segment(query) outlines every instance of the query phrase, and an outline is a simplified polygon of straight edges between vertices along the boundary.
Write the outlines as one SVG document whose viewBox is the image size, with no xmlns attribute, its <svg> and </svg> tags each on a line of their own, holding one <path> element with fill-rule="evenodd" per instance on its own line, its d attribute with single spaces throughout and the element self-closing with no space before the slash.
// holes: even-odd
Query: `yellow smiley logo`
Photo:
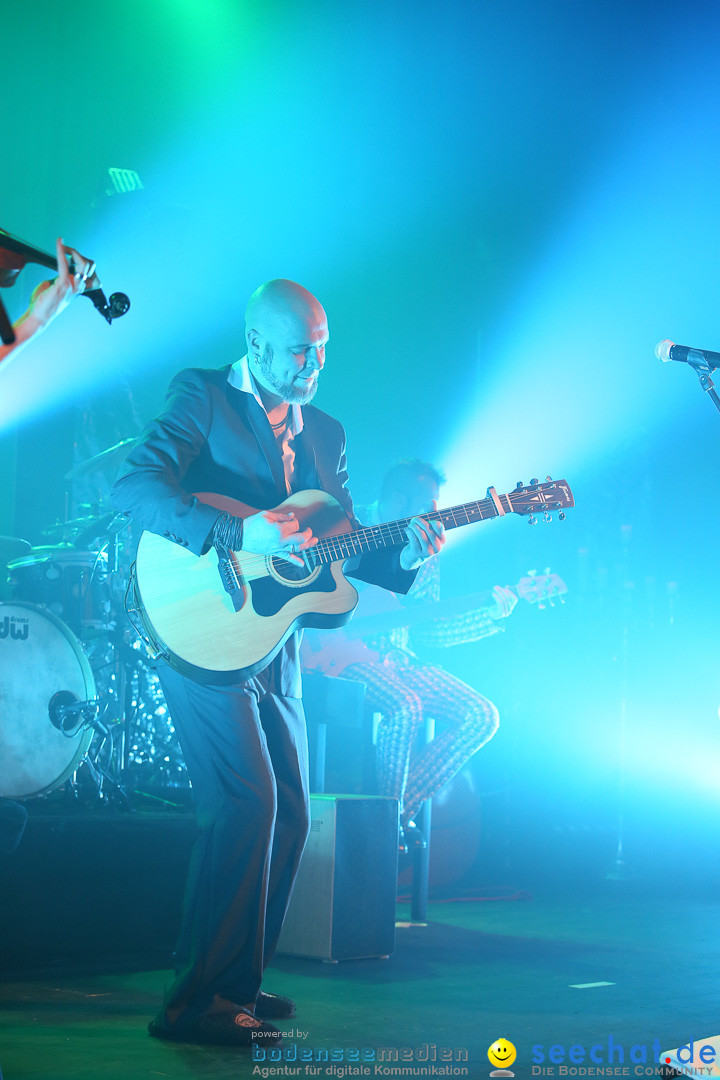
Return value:
<svg viewBox="0 0 720 1080">
<path fill-rule="evenodd" d="M 508 1039 L 500 1038 L 491 1045 L 488 1050 L 488 1057 L 491 1064 L 496 1067 L 501 1068 L 506 1068 L 512 1065 L 516 1058 L 516 1048 Z"/>
</svg>

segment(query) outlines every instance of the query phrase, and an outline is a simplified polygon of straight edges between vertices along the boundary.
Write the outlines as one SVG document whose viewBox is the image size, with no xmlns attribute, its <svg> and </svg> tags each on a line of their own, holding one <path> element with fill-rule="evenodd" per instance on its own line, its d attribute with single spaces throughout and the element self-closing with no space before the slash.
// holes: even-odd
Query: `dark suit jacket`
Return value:
<svg viewBox="0 0 720 1080">
<path fill-rule="evenodd" d="M 230 366 L 220 369 L 186 369 L 172 379 L 163 413 L 149 424 L 132 449 L 110 494 L 114 508 L 127 514 L 144 528 L 182 545 L 198 555 L 207 550 L 218 511 L 196 500 L 192 491 L 210 491 L 239 500 L 259 510 L 273 508 L 287 497 L 282 459 L 265 412 L 253 396 L 232 386 L 228 381 Z M 312 405 L 303 406 L 303 430 L 293 441 L 295 452 L 295 489 L 318 488 L 334 496 L 357 526 L 347 485 L 346 440 L 342 424 Z M 400 569 L 398 548 L 364 554 L 348 575 L 405 594 L 416 576 Z M 277 692 L 299 697 L 298 635 L 292 635 L 274 663 Z"/>
</svg>

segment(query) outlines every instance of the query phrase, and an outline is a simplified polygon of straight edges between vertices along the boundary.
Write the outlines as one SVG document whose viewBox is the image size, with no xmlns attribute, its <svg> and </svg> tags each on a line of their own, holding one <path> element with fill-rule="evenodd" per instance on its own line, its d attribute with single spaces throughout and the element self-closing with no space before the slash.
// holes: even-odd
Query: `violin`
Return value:
<svg viewBox="0 0 720 1080">
<path fill-rule="evenodd" d="M 59 268 L 56 257 L 12 236 L 0 228 L 0 287 L 9 287 L 13 285 L 22 268 L 29 262 L 39 264 L 57 272 Z M 102 288 L 85 290 L 81 295 L 88 297 L 96 308 L 109 324 L 115 319 L 124 315 L 129 309 L 131 300 L 124 294 L 119 292 L 113 293 L 107 300 Z M 75 268 L 72 258 L 68 256 L 70 273 L 74 273 Z"/>
</svg>

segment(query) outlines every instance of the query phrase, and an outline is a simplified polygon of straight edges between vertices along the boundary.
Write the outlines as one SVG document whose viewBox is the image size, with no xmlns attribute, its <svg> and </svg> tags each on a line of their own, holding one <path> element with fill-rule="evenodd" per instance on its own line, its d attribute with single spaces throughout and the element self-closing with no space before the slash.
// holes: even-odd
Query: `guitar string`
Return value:
<svg viewBox="0 0 720 1080">
<path fill-rule="evenodd" d="M 398 544 L 407 539 L 406 527 L 412 519 L 407 518 L 370 527 L 363 527 L 352 532 L 321 538 L 318 544 L 306 550 L 307 557 L 327 555 L 330 561 L 337 555 L 345 558 L 379 546 L 387 546 L 388 541 Z M 430 513 L 422 516 L 432 520 L 452 519 L 452 527 L 468 523 L 476 516 L 482 506 L 494 507 L 491 498 L 477 502 L 463 504 Z M 255 564 L 265 562 L 267 558 L 273 558 L 296 565 L 283 557 L 282 553 L 272 554 L 248 553 L 243 556 L 243 565 L 251 568 Z M 458 515 L 461 511 L 464 516 L 464 521 L 458 521 Z M 475 508 L 475 516 L 470 512 Z"/>
<path fill-rule="evenodd" d="M 319 560 L 312 569 L 324 562 L 338 561 L 342 558 L 347 558 L 379 546 L 386 547 L 391 540 L 393 546 L 403 542 L 407 537 L 406 528 L 412 519 L 408 518 L 366 527 L 347 533 L 321 538 L 318 544 L 306 550 L 306 556 L 312 562 L 314 557 Z M 470 523 L 476 518 L 485 519 L 484 509 L 496 509 L 491 497 L 433 511 L 422 516 L 429 520 L 440 520 L 451 528 Z M 516 512 L 515 503 L 519 497 L 526 500 L 529 494 L 534 500 L 540 495 L 539 503 L 546 504 L 545 491 L 548 487 L 557 487 L 555 483 L 539 485 L 536 489 L 521 489 L 499 496 L 500 501 L 506 500 L 511 512 Z M 251 570 L 255 564 L 264 564 L 268 558 L 277 559 L 291 566 L 298 565 L 278 554 L 244 553 L 243 565 Z M 460 514 L 464 520 L 457 520 Z M 488 516 L 496 517 L 497 513 Z"/>
</svg>

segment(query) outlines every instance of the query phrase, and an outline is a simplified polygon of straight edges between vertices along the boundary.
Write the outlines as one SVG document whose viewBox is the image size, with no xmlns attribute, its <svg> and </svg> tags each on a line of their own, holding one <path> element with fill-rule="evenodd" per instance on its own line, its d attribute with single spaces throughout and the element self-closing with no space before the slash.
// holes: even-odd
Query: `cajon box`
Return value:
<svg viewBox="0 0 720 1080">
<path fill-rule="evenodd" d="M 337 795 L 312 795 L 311 800 L 311 828 L 278 946 L 278 952 L 330 961 L 387 956 L 394 951 L 395 915 L 398 849 L 398 801 L 392 798 Z"/>
</svg>

